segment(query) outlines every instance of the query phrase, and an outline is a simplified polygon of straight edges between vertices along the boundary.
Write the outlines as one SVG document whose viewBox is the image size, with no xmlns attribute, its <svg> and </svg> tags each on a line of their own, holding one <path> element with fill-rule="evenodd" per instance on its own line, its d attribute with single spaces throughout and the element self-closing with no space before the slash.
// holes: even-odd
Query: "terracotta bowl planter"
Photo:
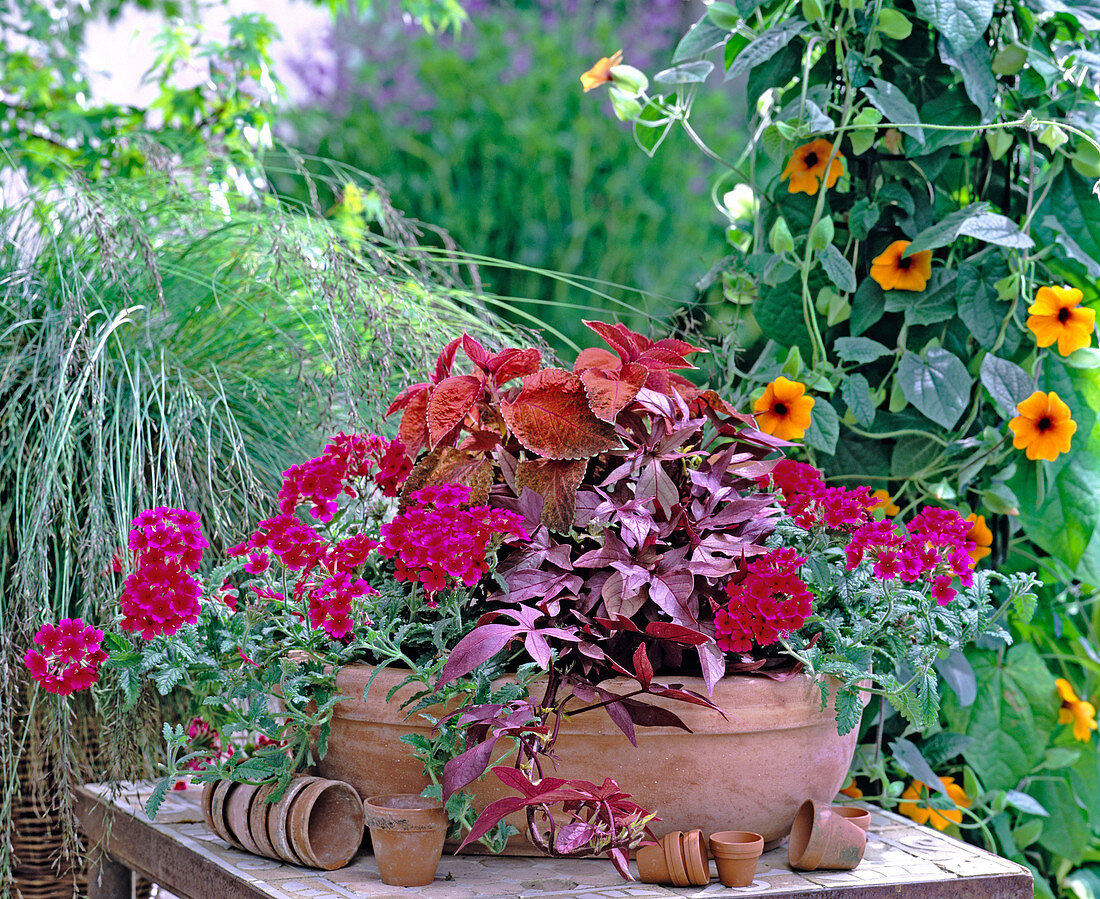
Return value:
<svg viewBox="0 0 1100 899">
<path fill-rule="evenodd" d="M 822 711 L 818 685 L 803 675 L 779 683 L 762 677 L 729 676 L 717 685 L 712 699 L 729 717 L 695 705 L 652 698 L 651 702 L 676 712 L 694 733 L 663 727 L 637 729 L 638 748 L 634 748 L 604 714 L 588 714 L 569 721 L 556 746 L 561 763 L 554 776 L 598 781 L 610 776 L 641 805 L 663 818 L 654 826 L 657 834 L 701 828 L 707 833 L 728 829 L 731 823 L 762 835 L 772 845 L 788 834 L 799 805 L 808 798 L 829 803 L 847 778 L 858 729 L 838 737 L 832 705 Z M 363 692 L 374 669 L 367 665 L 352 665 L 340 670 L 336 684 L 347 698 L 335 706 L 327 754 L 318 767 L 322 776 L 349 782 L 363 798 L 382 793 L 419 792 L 428 785 L 420 763 L 399 737 L 412 732 L 428 735 L 431 725 L 417 717 L 406 720 L 399 703 L 416 691 L 413 687 L 399 689 L 390 703 L 385 697 L 406 675 L 390 667 L 380 672 L 364 701 Z M 472 787 L 478 809 L 509 793 L 492 775 Z M 509 820 L 522 834 L 509 840 L 508 854 L 542 854 L 525 839 L 526 819 L 521 815 Z M 665 678 L 706 695 L 702 678 Z"/>
<path fill-rule="evenodd" d="M 423 886 L 431 883 L 434 879 L 444 845 L 448 820 L 441 802 L 423 798 L 416 794 L 391 794 L 370 797 L 365 801 L 364 806 L 374 852 L 382 881 L 387 884 L 401 887 Z"/>
</svg>

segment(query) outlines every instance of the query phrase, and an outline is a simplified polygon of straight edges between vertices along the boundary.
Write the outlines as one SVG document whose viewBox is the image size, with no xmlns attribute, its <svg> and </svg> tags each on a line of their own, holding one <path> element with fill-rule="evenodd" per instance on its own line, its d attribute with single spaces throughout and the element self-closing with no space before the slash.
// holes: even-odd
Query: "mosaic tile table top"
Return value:
<svg viewBox="0 0 1100 899">
<path fill-rule="evenodd" d="M 1032 896 L 1031 874 L 1025 868 L 873 806 L 866 856 L 858 868 L 848 872 L 795 872 L 788 866 L 785 846 L 762 855 L 752 886 L 729 890 L 713 880 L 708 887 L 677 888 L 623 881 L 607 861 L 452 856 L 445 854 L 433 885 L 414 889 L 429 899 L 492 899 L 517 896 L 526 899 L 644 899 L 648 897 L 807 896 L 870 899 L 877 897 L 995 897 L 1007 899 Z M 155 822 L 149 822 L 142 809 L 150 787 L 146 784 L 130 785 L 112 799 L 105 787 L 93 784 L 82 789 L 78 815 L 93 841 L 102 837 L 104 819 L 112 818 L 112 833 L 106 846 L 117 860 L 156 881 L 177 895 L 194 899 L 237 897 L 277 897 L 281 899 L 394 899 L 411 891 L 382 884 L 373 856 L 361 854 L 348 868 L 322 873 L 234 850 L 202 824 L 198 787 L 170 794 Z"/>
</svg>

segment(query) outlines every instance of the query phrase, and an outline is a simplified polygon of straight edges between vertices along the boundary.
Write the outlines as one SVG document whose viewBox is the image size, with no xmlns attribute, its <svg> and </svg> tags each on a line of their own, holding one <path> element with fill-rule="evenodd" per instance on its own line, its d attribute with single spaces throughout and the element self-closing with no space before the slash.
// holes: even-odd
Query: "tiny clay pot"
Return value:
<svg viewBox="0 0 1100 899">
<path fill-rule="evenodd" d="M 664 849 L 666 862 L 668 867 L 672 884 L 678 887 L 688 886 L 690 882 L 683 856 L 682 841 L 683 834 L 679 831 L 673 831 L 664 836 L 661 841 Z"/>
<path fill-rule="evenodd" d="M 858 826 L 866 833 L 868 829 L 870 821 L 870 811 L 861 807 L 850 805 L 832 805 L 831 808 L 834 813 L 850 821 Z"/>
<path fill-rule="evenodd" d="M 210 808 L 211 820 L 214 832 L 233 847 L 244 850 L 243 846 L 228 829 L 225 817 L 225 808 L 228 797 L 240 785 L 235 782 L 223 779 L 217 782 L 211 796 Z"/>
<path fill-rule="evenodd" d="M 287 787 L 280 799 L 269 808 L 267 820 L 268 836 L 278 858 L 296 865 L 308 866 L 308 862 L 298 856 L 291 842 L 289 828 L 289 816 L 292 805 L 299 794 L 307 787 L 320 779 L 315 777 L 304 776 L 294 778 Z"/>
<path fill-rule="evenodd" d="M 260 854 L 260 848 L 250 833 L 249 817 L 252 802 L 259 789 L 258 785 L 238 784 L 237 788 L 230 793 L 225 803 L 225 817 L 228 830 L 249 853 Z"/>
<path fill-rule="evenodd" d="M 682 853 L 690 885 L 703 886 L 708 884 L 710 879 L 709 858 L 707 843 L 704 839 L 701 830 L 697 829 L 683 833 L 682 841 Z"/>
<path fill-rule="evenodd" d="M 746 887 L 753 883 L 757 865 L 757 860 L 763 851 L 764 841 L 762 836 L 753 832 L 725 831 L 710 835 L 710 850 L 716 866 L 720 882 L 727 887 Z"/>
<path fill-rule="evenodd" d="M 414 794 L 390 794 L 371 797 L 365 801 L 364 806 L 375 856 L 383 883 L 395 886 L 425 886 L 433 881 L 441 856 L 446 834 L 448 818 L 441 802 Z"/>
<path fill-rule="evenodd" d="M 331 780 L 316 780 L 304 788 L 291 804 L 288 820 L 290 842 L 296 854 L 308 865 L 326 870 L 334 870 L 346 866 L 357 853 L 364 839 L 364 809 L 361 800 L 353 788 L 344 782 Z"/>
<path fill-rule="evenodd" d="M 825 803 L 808 800 L 799 808 L 793 823 L 788 846 L 790 867 L 800 870 L 813 870 L 822 869 L 845 870 L 854 869 L 862 859 L 866 845 L 866 833 L 853 821 L 838 814 Z"/>
<path fill-rule="evenodd" d="M 257 792 L 253 798 L 249 815 L 249 832 L 259 849 L 259 854 L 271 858 L 279 858 L 278 854 L 272 845 L 268 831 L 268 813 L 272 804 L 267 800 L 276 789 L 275 784 L 265 784 Z"/>
<path fill-rule="evenodd" d="M 647 883 L 660 884 L 671 883 L 671 877 L 665 857 L 664 846 L 660 843 L 643 846 L 637 850 L 636 859 L 640 881 Z"/>
</svg>

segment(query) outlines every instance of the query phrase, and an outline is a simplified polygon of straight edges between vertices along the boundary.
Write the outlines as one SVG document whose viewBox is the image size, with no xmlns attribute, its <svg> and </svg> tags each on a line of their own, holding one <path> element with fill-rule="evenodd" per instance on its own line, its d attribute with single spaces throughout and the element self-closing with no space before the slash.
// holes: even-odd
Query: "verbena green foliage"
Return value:
<svg viewBox="0 0 1100 899">
<path fill-rule="evenodd" d="M 224 544 L 274 508 L 281 470 L 314 454 L 325 433 L 379 418 L 381 403 L 427 363 L 444 336 L 465 329 L 494 341 L 493 316 L 449 287 L 447 276 L 409 245 L 410 228 L 386 205 L 387 240 L 360 240 L 352 253 L 331 224 L 284 211 L 272 196 L 234 194 L 196 168 L 90 183 L 75 175 L 46 193 L 31 193 L 0 216 L 0 655 L 0 779 L 0 821 L 9 827 L 11 803 L 21 787 L 15 772 L 20 753 L 31 752 L 46 760 L 56 804 L 67 808 L 71 794 L 62 785 L 89 775 L 114 778 L 150 773 L 150 749 L 161 741 L 138 723 L 150 721 L 148 694 L 130 690 L 127 702 L 114 706 L 109 698 L 128 691 L 98 691 L 104 724 L 95 772 L 77 770 L 73 723 L 56 698 L 27 691 L 21 657 L 41 621 L 73 616 L 106 623 L 114 614 L 122 582 L 111 570 L 112 553 L 126 544 L 130 521 L 141 509 L 164 503 L 197 510 L 214 545 Z M 7 832 L 0 836 L 0 871 L 9 872 Z"/>
<path fill-rule="evenodd" d="M 462 249 L 480 257 L 485 286 L 506 300 L 506 314 L 527 313 L 542 321 L 557 349 L 584 347 L 582 318 L 614 319 L 645 330 L 667 331 L 667 318 L 694 293 L 694 283 L 721 247 L 720 218 L 708 195 L 710 166 L 692 153 L 684 135 L 673 134 L 656 159 L 646 159 L 623 140 L 623 126 L 608 117 L 605 98 L 582 94 L 578 76 L 598 59 L 624 46 L 628 60 L 642 41 L 652 49 L 663 33 L 668 41 L 657 53 L 667 53 L 676 37 L 666 20 L 645 32 L 649 20 L 678 13 L 676 4 L 617 1 L 613 3 L 497 2 L 493 0 L 451 41 L 413 32 L 395 15 L 339 23 L 333 34 L 337 69 L 319 80 L 319 100 L 281 117 L 299 147 L 371 172 L 384 180 L 398 207 L 416 217 L 445 227 Z M 608 290 L 603 298 L 579 288 L 568 279 L 545 277 L 544 268 L 641 288 L 647 292 Z M 708 97 L 703 104 L 715 116 L 743 102 L 743 94 Z M 304 60 L 302 77 L 309 80 L 317 67 Z M 730 145 L 744 140 L 737 132 L 726 137 Z M 558 330 L 574 344 L 556 340 Z"/>
</svg>

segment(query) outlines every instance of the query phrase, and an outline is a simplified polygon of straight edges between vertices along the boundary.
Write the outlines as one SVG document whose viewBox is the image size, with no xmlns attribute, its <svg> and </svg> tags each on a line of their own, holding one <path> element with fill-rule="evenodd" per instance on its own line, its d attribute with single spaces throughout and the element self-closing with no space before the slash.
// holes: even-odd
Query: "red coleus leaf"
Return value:
<svg viewBox="0 0 1100 899">
<path fill-rule="evenodd" d="M 385 413 L 384 418 L 390 417 L 393 413 L 406 407 L 416 395 L 429 389 L 430 385 L 422 382 L 407 387 L 401 390 L 390 404 Z"/>
<path fill-rule="evenodd" d="M 637 746 L 637 741 L 631 716 L 629 711 L 619 696 L 597 687 L 596 691 L 600 698 L 605 704 L 603 708 L 613 722 L 624 734 L 633 746 Z"/>
<path fill-rule="evenodd" d="M 459 484 L 470 487 L 472 504 L 484 504 L 488 499 L 493 473 L 492 461 L 480 453 L 449 447 L 438 447 L 423 457 L 414 467 L 402 488 L 402 510 L 406 498 L 412 493 L 426 486 L 436 486 L 450 483 Z"/>
<path fill-rule="evenodd" d="M 463 349 L 470 361 L 478 368 L 488 372 L 490 363 L 492 356 L 476 339 L 465 333 L 463 333 L 461 340 Z"/>
<path fill-rule="evenodd" d="M 492 769 L 492 773 L 504 784 L 521 793 L 526 798 L 537 798 L 557 790 L 568 782 L 564 779 L 553 777 L 543 778 L 536 783 L 531 781 L 523 772 L 513 767 L 505 766 L 497 766 Z"/>
<path fill-rule="evenodd" d="M 568 532 L 573 526 L 577 492 L 587 470 L 588 459 L 572 460 L 534 459 L 521 461 L 517 468 L 515 481 L 517 493 L 527 487 L 539 494 L 544 501 L 540 522 L 553 531 Z"/>
<path fill-rule="evenodd" d="M 626 708 L 634 725 L 644 727 L 668 727 L 677 728 L 690 733 L 693 731 L 675 713 L 667 709 L 629 698 L 623 698 L 622 703 Z"/>
<path fill-rule="evenodd" d="M 666 371 L 671 369 L 690 368 L 696 367 L 687 361 L 682 354 L 663 346 L 656 344 L 648 349 L 639 356 L 637 362 L 651 371 Z"/>
<path fill-rule="evenodd" d="M 609 325 L 603 322 L 585 320 L 584 324 L 600 336 L 621 358 L 625 362 L 634 361 L 638 356 L 649 344 L 648 339 L 631 331 L 621 324 Z"/>
<path fill-rule="evenodd" d="M 706 697 L 692 691 L 680 688 L 676 688 L 654 683 L 650 688 L 648 692 L 656 696 L 672 699 L 710 708 L 721 713 L 724 717 L 728 717 L 723 710 Z"/>
<path fill-rule="evenodd" d="M 427 412 L 429 397 L 429 389 L 425 387 L 408 397 L 398 430 L 398 438 L 405 444 L 408 455 L 413 459 L 427 443 L 429 438 L 427 423 Z"/>
<path fill-rule="evenodd" d="M 471 375 L 450 376 L 439 382 L 432 391 L 428 402 L 426 415 L 430 444 L 433 448 L 446 435 L 463 422 L 467 414 L 475 405 L 482 392 L 482 384 L 479 378 Z"/>
<path fill-rule="evenodd" d="M 635 651 L 633 658 L 633 662 L 635 671 L 634 675 L 643 688 L 648 689 L 654 673 L 644 644 L 640 644 Z"/>
<path fill-rule="evenodd" d="M 580 375 L 589 370 L 616 370 L 623 365 L 622 359 L 616 355 L 602 348 L 585 348 L 580 352 L 573 366 L 573 373 Z"/>
<path fill-rule="evenodd" d="M 512 796 L 499 799 L 489 804 L 483 811 L 459 846 L 459 851 L 470 843 L 478 840 L 508 815 L 525 807 L 528 803 L 524 797 L 516 796 Z"/>
<path fill-rule="evenodd" d="M 613 423 L 618 415 L 635 397 L 646 381 L 648 373 L 645 366 L 635 363 L 626 363 L 616 370 L 587 369 L 580 374 L 592 410 L 597 417 L 606 422 Z"/>
<path fill-rule="evenodd" d="M 493 750 L 500 735 L 489 738 L 467 749 L 459 755 L 452 758 L 445 764 L 442 778 L 443 798 L 447 799 L 454 793 L 478 779 L 485 771 L 491 760 Z"/>
<path fill-rule="evenodd" d="M 450 375 L 456 353 L 458 348 L 462 341 L 461 337 L 454 339 L 448 343 L 438 356 L 435 369 L 432 380 L 432 384 L 437 384 Z"/>
<path fill-rule="evenodd" d="M 499 353 L 490 360 L 489 369 L 496 384 L 500 386 L 517 377 L 525 377 L 538 371 L 541 363 L 541 353 L 536 348 L 508 348 Z"/>
<path fill-rule="evenodd" d="M 589 407 L 583 383 L 579 377 L 565 370 L 550 368 L 525 377 L 522 389 L 512 402 L 502 401 L 501 408 L 505 423 L 525 449 L 550 459 L 583 459 L 618 446 L 618 439 L 612 426 L 597 418 Z"/>
</svg>

